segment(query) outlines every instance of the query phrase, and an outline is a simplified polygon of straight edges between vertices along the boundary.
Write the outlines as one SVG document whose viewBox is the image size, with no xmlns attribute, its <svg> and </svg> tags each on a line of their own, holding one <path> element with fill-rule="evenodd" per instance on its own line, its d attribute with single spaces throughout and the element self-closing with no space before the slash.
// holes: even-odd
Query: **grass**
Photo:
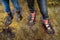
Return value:
<svg viewBox="0 0 60 40">
<path fill-rule="evenodd" d="M 23 17 L 22 22 L 21 20 L 18 24 L 16 21 L 16 15 L 15 13 L 14 18 L 12 24 L 9 26 L 5 27 L 7 26 L 5 26 L 3 25 L 5 18 L 7 14 L 3 11 L 3 8 L 1 4 L 0 7 L 0 40 L 60 40 L 60 6 L 54 7 L 56 8 L 52 7 L 48 7 L 49 19 L 50 17 L 51 24 L 52 24 L 55 31 L 55 34 L 54 35 L 50 35 L 45 32 L 44 33 L 44 29 L 40 27 L 42 27 L 40 20 L 41 15 L 39 11 L 38 5 L 35 3 L 36 7 L 35 5 L 35 9 L 37 14 L 36 20 L 36 24 L 32 27 L 28 26 L 27 23 L 27 18 L 29 14 L 29 10 L 27 6 L 27 3 L 25 1 L 23 4 L 23 1 L 20 1 L 23 13 Z M 7 28 L 8 27 L 9 27 L 12 29 L 12 33 L 15 33 L 15 37 L 11 39 L 10 35 L 11 36 L 10 34 L 9 36 L 9 33 L 4 34 L 6 33 L 2 33 L 3 29 Z M 12 5 L 11 6 L 11 10 L 13 8 L 14 9 Z"/>
</svg>

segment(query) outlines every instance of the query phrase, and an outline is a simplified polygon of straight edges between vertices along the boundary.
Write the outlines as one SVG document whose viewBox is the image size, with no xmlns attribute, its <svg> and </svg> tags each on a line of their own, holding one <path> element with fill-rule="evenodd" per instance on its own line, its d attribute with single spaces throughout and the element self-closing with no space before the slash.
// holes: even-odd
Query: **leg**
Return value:
<svg viewBox="0 0 60 40">
<path fill-rule="evenodd" d="M 11 0 L 13 4 L 16 9 L 16 11 L 21 11 L 21 8 L 18 2 L 18 0 Z"/>
<path fill-rule="evenodd" d="M 54 34 L 54 31 L 52 27 L 50 21 L 49 23 L 48 15 L 47 4 L 47 0 L 38 0 L 38 2 L 39 8 L 43 17 L 42 19 L 42 23 L 44 27 L 45 28 L 47 33 L 50 34 Z"/>
<path fill-rule="evenodd" d="M 6 13 L 7 11 L 8 16 L 6 18 L 5 25 L 7 25 L 11 24 L 13 18 L 9 5 L 9 0 L 2 0 L 3 8 L 4 6 Z"/>
<path fill-rule="evenodd" d="M 34 8 L 34 0 L 27 0 L 29 11 L 30 9 L 30 14 L 28 19 L 28 23 L 31 27 L 32 26 L 35 24 L 35 20 L 36 16 Z"/>
<path fill-rule="evenodd" d="M 34 0 L 27 0 L 29 10 L 31 11 L 29 12 L 34 12 Z"/>
<path fill-rule="evenodd" d="M 44 19 L 47 19 L 48 18 L 48 14 L 47 5 L 47 0 L 38 0 L 37 3 L 38 1 L 39 8 Z"/>
<path fill-rule="evenodd" d="M 22 11 L 20 6 L 18 2 L 18 0 L 11 0 L 13 4 L 16 9 L 17 15 L 17 21 L 23 20 L 22 19 Z"/>
<path fill-rule="evenodd" d="M 6 12 L 10 12 L 9 1 L 10 0 L 2 0 L 2 3 L 4 8 Z"/>
</svg>

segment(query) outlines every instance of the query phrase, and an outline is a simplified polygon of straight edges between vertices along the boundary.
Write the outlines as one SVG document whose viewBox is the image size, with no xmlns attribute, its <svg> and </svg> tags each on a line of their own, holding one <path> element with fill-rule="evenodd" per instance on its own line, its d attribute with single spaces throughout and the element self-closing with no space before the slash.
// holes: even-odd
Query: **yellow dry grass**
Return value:
<svg viewBox="0 0 60 40">
<path fill-rule="evenodd" d="M 35 3 L 35 7 L 37 15 L 36 20 L 36 24 L 32 27 L 28 26 L 27 23 L 27 19 L 29 14 L 29 10 L 26 2 L 23 2 L 22 0 L 20 1 L 21 5 L 23 14 L 23 17 L 22 22 L 21 20 L 18 24 L 16 21 L 16 15 L 15 13 L 13 21 L 11 25 L 6 27 L 4 26 L 3 25 L 5 18 L 7 14 L 3 11 L 3 8 L 1 4 L 0 7 L 0 31 L 1 33 L 3 29 L 1 28 L 5 28 L 9 27 L 13 30 L 11 31 L 15 33 L 15 37 L 12 39 L 9 37 L 8 38 L 6 33 L 6 35 L 2 35 L 2 37 L 0 33 L 0 40 L 38 40 L 38 39 L 41 40 L 60 40 L 60 6 L 54 7 L 56 8 L 52 7 L 48 7 L 49 19 L 50 17 L 51 21 L 50 19 L 51 23 L 52 24 L 55 31 L 55 34 L 54 35 L 50 35 L 46 33 L 45 33 L 43 28 L 41 28 L 42 26 L 40 20 L 41 15 L 39 11 L 38 5 Z M 14 9 L 12 5 L 11 6 L 11 10 L 13 8 Z"/>
</svg>

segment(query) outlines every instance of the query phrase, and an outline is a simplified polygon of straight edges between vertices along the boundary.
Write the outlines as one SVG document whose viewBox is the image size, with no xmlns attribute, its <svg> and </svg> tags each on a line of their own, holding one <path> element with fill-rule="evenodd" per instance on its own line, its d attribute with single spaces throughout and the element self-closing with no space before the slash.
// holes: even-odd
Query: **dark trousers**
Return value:
<svg viewBox="0 0 60 40">
<path fill-rule="evenodd" d="M 48 18 L 48 14 L 47 5 L 47 0 L 37 0 L 38 5 L 41 13 L 44 19 Z M 30 12 L 34 12 L 35 11 L 34 8 L 34 0 L 27 0 L 28 6 L 30 10 Z"/>
</svg>

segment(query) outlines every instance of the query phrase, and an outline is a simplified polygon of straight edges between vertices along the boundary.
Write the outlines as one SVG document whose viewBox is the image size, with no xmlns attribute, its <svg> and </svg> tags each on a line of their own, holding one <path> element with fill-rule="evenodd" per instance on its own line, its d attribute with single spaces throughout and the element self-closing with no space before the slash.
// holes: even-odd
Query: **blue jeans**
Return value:
<svg viewBox="0 0 60 40">
<path fill-rule="evenodd" d="M 37 0 L 38 5 L 41 13 L 44 19 L 47 19 L 48 18 L 48 14 L 47 5 L 47 0 Z M 28 6 L 30 10 L 30 12 L 34 12 L 35 11 L 34 8 L 34 0 L 27 0 Z"/>
<path fill-rule="evenodd" d="M 9 4 L 9 0 L 2 0 L 2 3 L 4 8 L 6 12 L 11 12 L 11 10 Z M 18 12 L 19 10 L 20 12 L 21 7 L 20 9 L 20 4 L 19 6 L 18 0 L 11 0 L 11 1 Z"/>
</svg>

